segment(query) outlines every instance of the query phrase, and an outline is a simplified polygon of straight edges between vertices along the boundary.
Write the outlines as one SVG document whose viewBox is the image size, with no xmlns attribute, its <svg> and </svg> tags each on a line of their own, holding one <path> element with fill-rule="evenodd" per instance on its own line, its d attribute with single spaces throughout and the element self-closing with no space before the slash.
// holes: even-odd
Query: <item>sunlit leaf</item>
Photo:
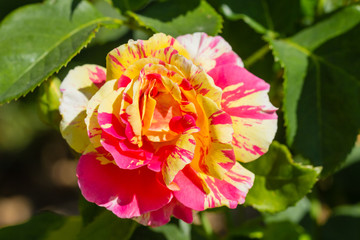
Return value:
<svg viewBox="0 0 360 240">
<path fill-rule="evenodd" d="M 250 163 L 244 164 L 244 166 L 255 174 L 255 180 L 254 185 L 250 190 L 246 198 L 246 204 L 252 206 L 261 211 L 272 212 L 276 212 L 281 211 L 294 204 L 302 198 L 310 191 L 317 179 L 319 170 L 309 166 L 304 166 L 294 162 L 289 151 L 284 144 L 282 145 L 274 141 L 267 154 L 256 160 Z"/>
<path fill-rule="evenodd" d="M 190 240 L 190 236 L 185 232 L 174 224 L 166 224 L 166 225 L 152 229 L 152 231 L 156 232 L 161 233 L 164 235 L 167 240 Z"/>
<path fill-rule="evenodd" d="M 91 4 L 86 1 L 79 3 L 71 15 L 71 8 L 72 0 L 57 0 L 55 1 L 47 1 L 41 4 L 28 5 L 17 10 L 8 16 L 2 23 L 0 29 L 0 103 L 6 102 L 19 97 L 34 89 L 38 85 L 63 66 L 83 48 L 87 45 L 101 24 L 114 21 L 108 17 L 103 17 Z"/>
<path fill-rule="evenodd" d="M 174 37 L 185 34 L 189 33 L 198 32 L 205 32 L 210 35 L 215 35 L 219 33 L 222 27 L 222 18 L 209 4 L 204 1 L 201 1 L 199 6 L 183 15 L 175 18 L 170 21 L 164 22 L 155 18 L 151 18 L 143 15 L 132 12 L 129 13 L 131 17 L 133 17 L 139 25 L 150 29 L 155 32 L 162 32 L 170 35 Z M 165 8 L 163 11 L 167 11 Z"/>
<path fill-rule="evenodd" d="M 330 18 L 299 33 L 290 39 L 280 40 L 270 40 L 275 57 L 280 60 L 285 69 L 284 98 L 283 108 L 287 130 L 287 140 L 289 145 L 294 145 L 295 149 L 305 157 L 310 159 L 315 166 L 323 166 L 323 174 L 326 175 L 338 168 L 352 148 L 360 125 L 360 111 L 358 104 L 360 97 L 359 85 L 360 77 L 360 61 L 358 57 L 360 53 L 359 40 L 360 6 L 356 5 L 343 10 Z"/>
</svg>

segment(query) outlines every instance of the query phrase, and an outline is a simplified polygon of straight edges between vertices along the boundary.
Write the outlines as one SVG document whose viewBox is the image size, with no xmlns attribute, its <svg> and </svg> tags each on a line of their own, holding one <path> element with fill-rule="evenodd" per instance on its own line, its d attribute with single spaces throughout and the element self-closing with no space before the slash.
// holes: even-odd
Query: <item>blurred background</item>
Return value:
<svg viewBox="0 0 360 240">
<path fill-rule="evenodd" d="M 55 125 L 45 124 L 44 117 L 39 112 L 39 99 L 41 95 L 41 87 L 34 91 L 16 101 L 0 106 L 0 227 L 21 223 L 43 210 L 49 210 L 68 215 L 78 214 L 78 204 L 80 193 L 77 186 L 76 169 L 78 155 L 70 149 Z M 326 229 L 321 234 L 326 239 L 335 239 L 335 237 L 347 235 L 360 236 L 360 204 L 360 188 L 360 138 L 340 170 L 333 175 L 318 181 L 312 191 L 294 207 L 276 215 L 266 214 L 267 224 L 277 220 L 293 218 L 307 231 L 315 231 L 318 227 Z M 89 63 L 94 63 L 105 66 L 105 56 L 109 51 L 131 39 L 147 38 L 152 34 L 148 31 L 140 28 L 131 29 L 124 26 L 117 29 L 101 29 L 88 47 L 84 49 L 64 68 L 58 73 L 58 77 L 62 80 L 69 70 L 78 65 Z M 225 21 L 221 35 L 228 41 L 241 58 L 248 59 L 256 51 L 266 44 L 261 35 L 257 33 L 241 20 L 236 21 Z M 280 65 L 274 61 L 271 51 L 267 51 L 256 61 L 248 63 L 248 70 L 271 84 L 270 98 L 275 107 L 281 107 L 283 92 L 282 86 L 283 78 L 283 71 Z M 238 226 L 263 214 L 250 207 L 239 206 L 235 211 L 223 208 L 207 211 L 205 215 L 214 232 L 220 236 L 225 234 L 229 225 Z M 11 1 L 0 0 L 0 19 L 4 18 L 9 12 L 23 5 L 42 1 L 30 0 L 23 0 Z M 344 1 L 325 1 L 323 8 L 318 11 L 326 14 L 336 10 Z M 289 35 L 316 20 L 304 15 L 293 29 L 289 29 Z M 279 110 L 279 130 L 275 139 L 281 143 L 286 143 L 282 114 Z M 100 9 L 107 9 L 101 1 L 92 1 Z M 218 1 L 208 1 L 216 8 Z M 332 233 L 335 225 L 338 233 Z M 345 207 L 349 205 L 354 205 L 349 210 Z M 251 230 L 251 222 L 247 227 Z M 340 214 L 333 214 L 335 210 Z M 225 223 L 229 218 L 231 222 Z"/>
</svg>

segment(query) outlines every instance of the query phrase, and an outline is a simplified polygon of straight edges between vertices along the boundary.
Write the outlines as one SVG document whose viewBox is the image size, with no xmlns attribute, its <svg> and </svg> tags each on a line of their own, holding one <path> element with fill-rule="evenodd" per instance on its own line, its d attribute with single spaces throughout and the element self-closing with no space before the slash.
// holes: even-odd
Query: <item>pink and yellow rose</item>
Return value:
<svg viewBox="0 0 360 240">
<path fill-rule="evenodd" d="M 107 66 L 85 65 L 71 70 L 61 85 L 62 96 L 60 110 L 62 115 L 61 130 L 64 137 L 72 148 L 82 154 L 77 169 L 78 183 L 84 197 L 89 201 L 106 208 L 121 218 L 132 218 L 145 225 L 158 226 L 167 223 L 172 215 L 189 223 L 193 221 L 193 210 L 197 211 L 222 206 L 233 208 L 244 202 L 247 193 L 254 181 L 254 175 L 238 163 L 252 161 L 266 152 L 275 134 L 277 122 L 276 108 L 269 102 L 268 95 L 269 85 L 245 69 L 240 58 L 233 52 L 229 44 L 221 36 L 211 37 L 202 32 L 181 36 L 176 39 L 164 34 L 155 34 L 148 40 L 131 41 L 111 51 L 107 56 Z"/>
</svg>

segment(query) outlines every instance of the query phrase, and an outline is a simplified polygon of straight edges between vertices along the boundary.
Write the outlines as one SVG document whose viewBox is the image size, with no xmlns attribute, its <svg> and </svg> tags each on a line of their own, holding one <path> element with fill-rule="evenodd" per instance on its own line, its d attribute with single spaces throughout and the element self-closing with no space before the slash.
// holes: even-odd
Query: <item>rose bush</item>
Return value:
<svg viewBox="0 0 360 240">
<path fill-rule="evenodd" d="M 61 84 L 62 96 L 60 110 L 63 117 L 61 124 L 61 132 L 71 147 L 81 154 L 77 170 L 78 182 L 83 195 L 89 201 L 106 208 L 121 218 L 132 218 L 145 225 L 158 226 L 167 223 L 172 215 L 189 223 L 193 220 L 193 210 L 197 211 L 222 206 L 233 208 L 244 202 L 246 194 L 253 184 L 254 175 L 237 163 L 254 160 L 266 152 L 275 134 L 277 126 L 276 108 L 269 102 L 268 95 L 269 85 L 245 69 L 240 58 L 232 50 L 229 44 L 221 37 L 211 37 L 203 33 L 195 33 L 174 38 L 161 34 L 155 34 L 148 40 L 130 41 L 108 53 L 106 69 L 95 65 L 84 65 L 71 70 Z"/>
</svg>

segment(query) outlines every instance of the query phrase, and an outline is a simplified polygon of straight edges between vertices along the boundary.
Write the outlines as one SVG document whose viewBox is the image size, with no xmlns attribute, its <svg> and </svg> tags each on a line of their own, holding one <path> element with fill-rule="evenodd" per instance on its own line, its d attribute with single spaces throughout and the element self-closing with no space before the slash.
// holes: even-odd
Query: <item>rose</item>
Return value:
<svg viewBox="0 0 360 240">
<path fill-rule="evenodd" d="M 254 175 L 240 165 L 237 161 L 245 162 L 253 160 L 265 153 L 275 134 L 277 121 L 276 109 L 270 103 L 267 95 L 269 85 L 243 68 L 242 61 L 232 50 L 229 44 L 221 37 L 210 37 L 203 33 L 196 33 L 175 38 L 157 33 L 148 40 L 131 41 L 111 51 L 107 57 L 107 69 L 94 65 L 85 65 L 71 70 L 61 85 L 62 96 L 60 110 L 62 115 L 61 130 L 64 137 L 74 149 L 82 154 L 77 169 L 78 183 L 84 197 L 89 201 L 106 208 L 121 218 L 132 218 L 145 225 L 159 226 L 167 223 L 174 216 L 188 223 L 192 222 L 192 212 L 222 206 L 233 208 L 244 202 L 246 194 L 253 183 Z"/>
</svg>

